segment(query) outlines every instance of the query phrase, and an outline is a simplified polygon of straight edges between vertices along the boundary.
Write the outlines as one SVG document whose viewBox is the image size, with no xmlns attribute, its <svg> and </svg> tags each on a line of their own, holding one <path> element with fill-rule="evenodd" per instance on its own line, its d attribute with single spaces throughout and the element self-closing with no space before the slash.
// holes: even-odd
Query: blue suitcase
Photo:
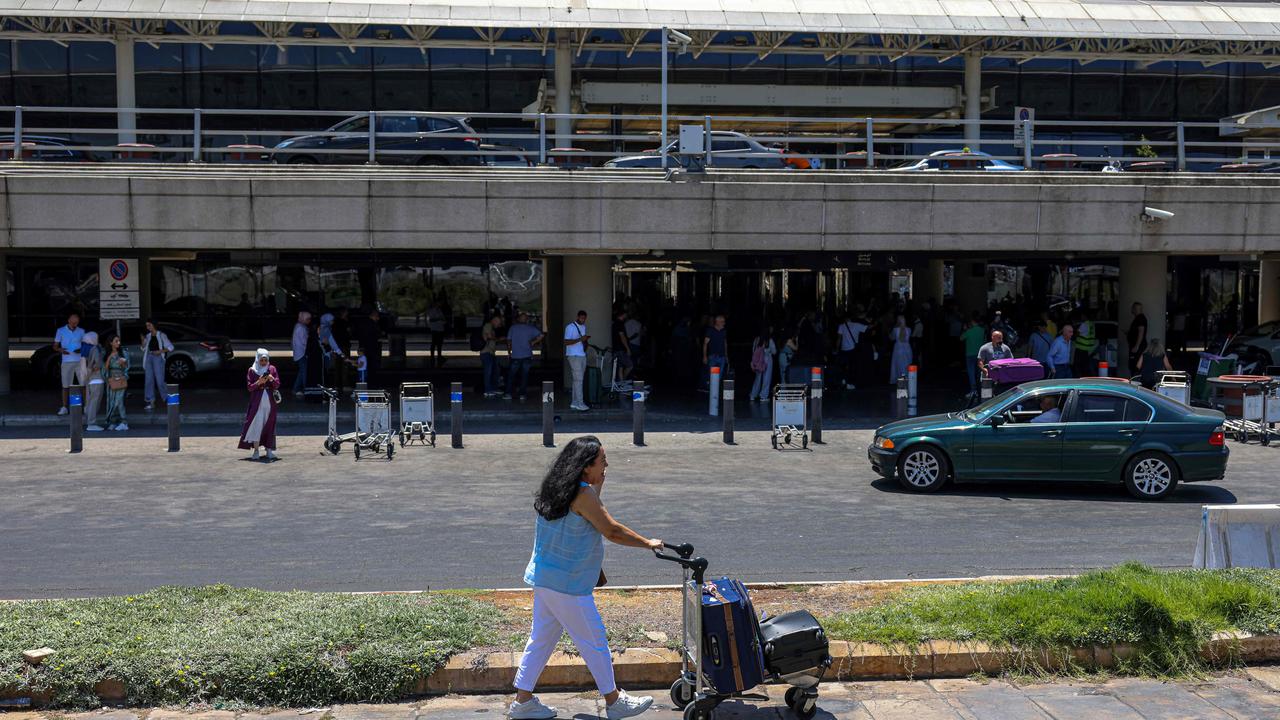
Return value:
<svg viewBox="0 0 1280 720">
<path fill-rule="evenodd" d="M 764 682 L 764 665 L 759 639 L 758 620 L 745 586 L 738 580 L 722 578 L 704 583 L 701 600 L 703 640 L 703 673 L 719 695 L 743 692 Z"/>
</svg>

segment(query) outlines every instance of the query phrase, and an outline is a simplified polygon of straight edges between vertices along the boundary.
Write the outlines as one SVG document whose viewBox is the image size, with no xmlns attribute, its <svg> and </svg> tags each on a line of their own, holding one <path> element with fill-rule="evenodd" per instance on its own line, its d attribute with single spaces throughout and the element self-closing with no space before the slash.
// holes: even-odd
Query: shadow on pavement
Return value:
<svg viewBox="0 0 1280 720">
<path fill-rule="evenodd" d="M 1007 499 L 1069 500 L 1146 503 L 1130 496 L 1122 484 L 1112 483 L 1057 481 L 1029 481 L 1020 483 L 1006 482 L 988 482 L 950 483 L 932 495 L 940 497 L 951 496 L 974 497 L 999 497 Z M 1235 504 L 1238 500 L 1232 492 L 1219 486 L 1200 483 L 1182 484 L 1168 497 L 1157 502 L 1161 503 L 1212 504 Z M 872 487 L 882 492 L 897 494 L 915 494 L 901 487 L 896 481 L 880 478 L 870 483 Z"/>
</svg>

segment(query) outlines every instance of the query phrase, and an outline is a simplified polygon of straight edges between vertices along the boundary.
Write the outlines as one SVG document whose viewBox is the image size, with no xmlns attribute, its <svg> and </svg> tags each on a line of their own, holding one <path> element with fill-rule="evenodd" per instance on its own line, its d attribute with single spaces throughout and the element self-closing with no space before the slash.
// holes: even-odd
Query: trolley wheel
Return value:
<svg viewBox="0 0 1280 720">
<path fill-rule="evenodd" d="M 361 454 L 361 448 L 358 444 L 354 446 L 354 456 L 355 460 L 359 461 Z"/>
<path fill-rule="evenodd" d="M 800 693 L 795 703 L 790 706 L 795 715 L 802 720 L 809 720 L 816 714 L 817 706 L 815 697 Z"/>
<path fill-rule="evenodd" d="M 394 444 L 388 442 L 386 449 L 387 460 L 391 460 L 393 457 L 395 449 Z"/>
<path fill-rule="evenodd" d="M 778 446 L 778 438 L 776 434 L 771 436 L 771 441 L 773 449 L 777 450 Z"/>
<path fill-rule="evenodd" d="M 1263 431 L 1260 437 L 1260 441 L 1263 446 L 1269 445 L 1270 441 L 1270 431 Z"/>
<path fill-rule="evenodd" d="M 802 437 L 802 448 L 807 449 L 809 441 L 809 438 L 806 432 Z"/>
<path fill-rule="evenodd" d="M 784 703 L 789 707 L 793 707 L 796 703 L 797 695 L 802 692 L 800 688 L 792 686 L 787 689 L 784 696 Z"/>
<path fill-rule="evenodd" d="M 683 714 L 683 720 L 711 720 L 712 709 L 709 707 L 705 708 L 699 707 L 699 703 L 691 703 L 684 707 Z"/>
<path fill-rule="evenodd" d="M 330 439 L 326 439 L 324 443 L 324 449 L 332 455 L 337 455 L 340 450 L 340 442 Z"/>
<path fill-rule="evenodd" d="M 399 435 L 398 439 L 399 443 L 402 448 L 406 445 L 407 438 L 406 434 L 402 431 Z"/>
<path fill-rule="evenodd" d="M 682 710 L 692 702 L 694 694 L 692 685 L 683 677 L 676 680 L 672 685 L 670 691 L 670 697 L 675 708 Z"/>
<path fill-rule="evenodd" d="M 432 447 L 436 447 L 436 432 L 433 430 L 430 434 L 430 444 Z"/>
</svg>

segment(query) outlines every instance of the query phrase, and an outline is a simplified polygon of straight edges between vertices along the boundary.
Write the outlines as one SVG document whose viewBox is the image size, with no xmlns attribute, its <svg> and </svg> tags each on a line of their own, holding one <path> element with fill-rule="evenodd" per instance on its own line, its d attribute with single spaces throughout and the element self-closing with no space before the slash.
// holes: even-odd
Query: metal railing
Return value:
<svg viewBox="0 0 1280 720">
<path fill-rule="evenodd" d="M 289 163 L 562 166 L 660 166 L 661 116 L 641 114 L 457 113 L 414 111 L 325 111 L 38 107 L 2 106 L 0 114 L 0 158 L 17 160 L 224 163 Z M 872 169 L 1015 169 L 1248 170 L 1270 166 L 1273 151 L 1280 162 L 1280 124 L 1252 125 L 1249 131 L 1267 131 L 1277 137 L 1223 137 L 1218 122 L 1140 121 L 965 120 L 946 118 L 864 118 L 677 115 L 669 117 L 668 137 L 677 138 L 681 126 L 695 126 L 704 146 L 697 154 L 678 154 L 679 140 L 669 142 L 673 166 L 843 170 Z M 452 129 L 409 131 L 387 129 L 395 118 L 444 119 Z"/>
</svg>

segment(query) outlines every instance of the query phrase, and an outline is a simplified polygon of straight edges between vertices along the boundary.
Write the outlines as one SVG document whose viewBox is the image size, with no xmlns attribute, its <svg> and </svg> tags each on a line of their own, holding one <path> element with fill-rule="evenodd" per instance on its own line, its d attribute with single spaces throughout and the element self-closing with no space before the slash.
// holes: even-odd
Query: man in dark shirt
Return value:
<svg viewBox="0 0 1280 720">
<path fill-rule="evenodd" d="M 615 315 L 611 327 L 611 347 L 618 370 L 619 379 L 624 380 L 628 379 L 634 365 L 630 350 L 630 344 L 627 336 L 626 327 L 627 314 L 625 310 L 620 310 Z"/>
<path fill-rule="evenodd" d="M 703 363 L 706 368 L 704 389 L 709 388 L 711 368 L 716 366 L 723 377 L 727 363 L 727 336 L 725 328 L 726 320 L 725 315 L 717 315 L 711 327 L 707 329 L 703 342 L 702 355 Z"/>
<path fill-rule="evenodd" d="M 1138 373 L 1137 364 L 1147 346 L 1147 337 L 1148 321 L 1143 311 L 1143 305 L 1138 302 L 1134 302 L 1131 307 L 1131 312 L 1133 319 L 1128 329 L 1127 334 L 1129 369 L 1130 375 Z"/>
</svg>

